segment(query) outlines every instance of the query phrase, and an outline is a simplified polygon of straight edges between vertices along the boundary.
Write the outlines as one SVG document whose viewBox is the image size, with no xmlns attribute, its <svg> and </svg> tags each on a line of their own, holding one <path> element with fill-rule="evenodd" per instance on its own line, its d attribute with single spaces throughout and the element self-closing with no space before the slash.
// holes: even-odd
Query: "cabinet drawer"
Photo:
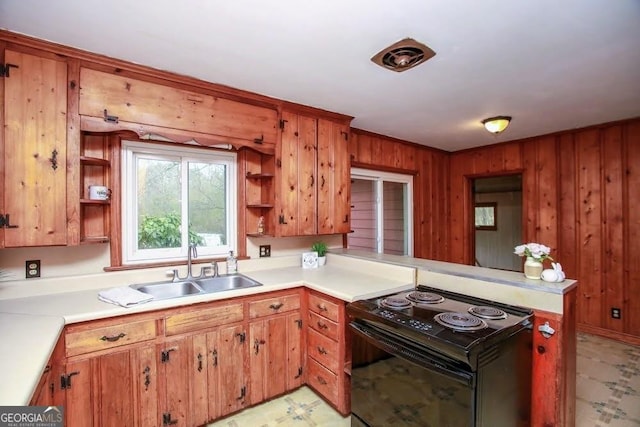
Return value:
<svg viewBox="0 0 640 427">
<path fill-rule="evenodd" d="M 213 307 L 197 309 L 190 311 L 169 316 L 165 319 L 165 334 L 168 336 L 198 330 L 206 329 L 217 326 L 242 321 L 244 318 L 243 303 L 236 303 L 221 305 Z"/>
<path fill-rule="evenodd" d="M 308 335 L 308 355 L 316 360 L 333 372 L 337 373 L 339 368 L 343 365 L 339 362 L 338 343 L 319 333 L 312 329 L 310 329 Z"/>
<path fill-rule="evenodd" d="M 249 302 L 249 315 L 251 319 L 291 311 L 300 309 L 300 298 L 299 294 L 289 294 L 276 297 L 268 298 Z"/>
<path fill-rule="evenodd" d="M 309 310 L 327 318 L 335 322 L 339 322 L 339 308 L 338 304 L 314 294 L 309 294 Z"/>
<path fill-rule="evenodd" d="M 338 376 L 327 369 L 316 361 L 310 358 L 308 361 L 308 376 L 307 381 L 310 386 L 335 405 L 338 399 Z"/>
<path fill-rule="evenodd" d="M 74 331 L 72 326 L 67 332 L 65 337 L 66 343 L 66 353 L 67 357 L 81 354 L 154 339 L 156 336 L 156 322 L 152 319 L 123 324 L 116 324 L 97 328 L 89 330 Z"/>
<path fill-rule="evenodd" d="M 338 341 L 339 333 L 338 324 L 328 319 L 313 312 L 309 312 L 309 326 L 320 333 L 334 340 Z"/>
</svg>

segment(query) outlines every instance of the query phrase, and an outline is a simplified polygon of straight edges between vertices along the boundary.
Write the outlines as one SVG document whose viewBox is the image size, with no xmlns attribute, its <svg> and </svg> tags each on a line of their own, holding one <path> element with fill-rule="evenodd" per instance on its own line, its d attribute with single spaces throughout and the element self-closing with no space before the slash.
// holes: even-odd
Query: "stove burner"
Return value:
<svg viewBox="0 0 640 427">
<path fill-rule="evenodd" d="M 389 308 L 396 309 L 404 309 L 410 307 L 411 305 L 410 301 L 403 297 L 391 296 L 386 298 L 381 301 L 381 305 Z"/>
<path fill-rule="evenodd" d="M 416 303 L 425 304 L 437 304 L 443 302 L 445 299 L 441 295 L 434 293 L 429 292 L 413 291 L 406 296 L 406 298 Z"/>
<path fill-rule="evenodd" d="M 443 312 L 434 316 L 434 320 L 444 326 L 457 331 L 474 331 L 486 328 L 488 326 L 485 321 L 477 317 L 467 313 L 453 312 Z"/>
<path fill-rule="evenodd" d="M 488 306 L 474 306 L 469 308 L 469 313 L 481 318 L 493 320 L 503 319 L 507 318 L 506 312 L 500 309 L 494 307 Z"/>
</svg>

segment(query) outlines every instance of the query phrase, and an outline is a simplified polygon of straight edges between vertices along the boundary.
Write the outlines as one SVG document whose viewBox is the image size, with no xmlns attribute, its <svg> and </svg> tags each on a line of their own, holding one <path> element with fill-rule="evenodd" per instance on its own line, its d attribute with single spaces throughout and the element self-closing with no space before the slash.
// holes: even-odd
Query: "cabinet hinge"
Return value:
<svg viewBox="0 0 640 427">
<path fill-rule="evenodd" d="M 177 350 L 174 348 L 170 348 L 172 349 L 168 349 L 161 352 L 161 362 L 164 363 L 170 361 L 170 352 L 175 351 Z"/>
<path fill-rule="evenodd" d="M 61 378 L 61 389 L 67 389 L 71 388 L 72 383 L 71 382 L 72 376 L 80 374 L 79 373 L 79 371 L 75 371 L 71 373 L 66 375 L 62 375 Z"/>
<path fill-rule="evenodd" d="M 303 371 L 303 367 L 299 367 L 297 373 L 297 374 L 294 378 L 296 379 L 302 376 Z"/>
<path fill-rule="evenodd" d="M 11 225 L 10 222 L 10 215 L 8 214 L 4 214 L 6 215 L 0 215 L 0 228 L 18 228 L 18 226 L 16 225 Z"/>
<path fill-rule="evenodd" d="M 297 319 L 296 318 L 295 323 L 297 323 L 298 329 L 302 329 L 302 319 Z"/>
<path fill-rule="evenodd" d="M 345 141 L 348 141 L 349 134 L 347 133 L 349 132 L 341 131 L 341 133 L 344 137 Z"/>
<path fill-rule="evenodd" d="M 237 333 L 236 336 L 237 337 L 239 338 L 240 343 L 244 343 L 246 338 L 246 333 L 244 332 L 240 333 Z"/>
<path fill-rule="evenodd" d="M 235 399 L 239 400 L 243 400 L 245 398 L 247 389 L 246 390 L 246 386 L 243 386 L 240 391 L 240 396 L 239 396 Z"/>
<path fill-rule="evenodd" d="M 10 77 L 10 69 L 13 68 L 19 68 L 19 66 L 18 65 L 6 63 L 7 64 L 0 64 L 0 76 L 8 78 Z"/>
<path fill-rule="evenodd" d="M 110 123 L 118 123 L 119 121 L 119 116 L 109 115 L 107 109 L 104 109 L 104 121 Z"/>
<path fill-rule="evenodd" d="M 280 214 L 278 218 L 279 224 L 285 225 L 288 224 L 285 220 L 285 218 L 283 214 Z"/>
<path fill-rule="evenodd" d="M 254 138 L 253 142 L 256 144 L 262 145 L 264 141 L 264 136 L 262 133 L 261 136 L 258 138 Z"/>
<path fill-rule="evenodd" d="M 172 420 L 171 417 L 171 413 L 163 413 L 162 415 L 163 425 L 165 426 L 170 425 L 177 424 L 178 420 Z"/>
<path fill-rule="evenodd" d="M 279 126 L 281 130 L 284 130 L 285 126 L 285 124 L 287 121 L 288 120 L 281 119 L 279 122 Z"/>
</svg>

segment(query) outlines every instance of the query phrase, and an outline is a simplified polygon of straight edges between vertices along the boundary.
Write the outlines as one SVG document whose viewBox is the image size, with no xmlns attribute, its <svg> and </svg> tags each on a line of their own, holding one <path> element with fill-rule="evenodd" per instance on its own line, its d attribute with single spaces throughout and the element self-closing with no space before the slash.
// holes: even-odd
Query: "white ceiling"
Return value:
<svg viewBox="0 0 640 427">
<path fill-rule="evenodd" d="M 170 0 L 0 0 L 0 27 L 55 42 L 261 94 L 354 116 L 354 127 L 450 151 L 640 116 L 640 0 L 478 0 L 474 1 L 452 0 Z M 401 73 L 391 72 L 373 64 L 369 59 L 383 48 L 407 36 L 431 46 L 437 56 L 415 68 Z M 513 115 L 512 125 L 502 134 L 494 137 L 483 129 L 480 120 L 495 115 Z"/>
</svg>

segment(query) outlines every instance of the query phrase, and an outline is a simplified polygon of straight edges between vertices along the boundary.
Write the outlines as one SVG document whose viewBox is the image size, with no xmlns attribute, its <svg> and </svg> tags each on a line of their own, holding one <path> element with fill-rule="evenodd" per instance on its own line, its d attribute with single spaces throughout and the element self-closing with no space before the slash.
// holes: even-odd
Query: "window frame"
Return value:
<svg viewBox="0 0 640 427">
<path fill-rule="evenodd" d="M 497 202 L 475 202 L 474 207 L 474 225 L 476 230 L 480 230 L 497 231 Z M 494 223 L 486 225 L 478 225 L 477 222 L 478 217 L 477 214 L 477 208 L 491 208 L 493 212 L 492 218 Z"/>
<path fill-rule="evenodd" d="M 351 168 L 350 179 L 357 179 L 373 181 L 376 198 L 376 253 L 384 254 L 384 182 L 391 182 L 405 184 L 407 185 L 404 203 L 403 201 L 405 218 L 404 220 L 407 225 L 405 232 L 405 246 L 406 256 L 413 256 L 414 251 L 413 236 L 414 232 L 413 213 L 413 175 L 374 170 L 361 168 Z"/>
<path fill-rule="evenodd" d="M 237 251 L 238 237 L 238 203 L 237 154 L 234 152 L 210 149 L 200 147 L 136 141 L 123 139 L 121 145 L 121 216 L 122 226 L 120 232 L 122 242 L 120 248 L 123 266 L 130 266 L 181 261 L 187 258 L 188 240 L 184 233 L 188 231 L 188 224 L 182 224 L 182 242 L 180 248 L 149 249 L 137 250 L 137 179 L 136 158 L 141 156 L 172 160 L 179 159 L 183 166 L 191 162 L 222 164 L 226 167 L 225 188 L 227 245 L 218 246 L 216 251 L 204 246 L 198 247 L 198 257 L 226 257 L 230 250 Z M 187 200 L 188 184 L 184 178 L 188 173 L 188 168 L 181 167 L 181 198 Z M 181 218 L 188 218 L 188 205 L 181 203 Z"/>
</svg>

